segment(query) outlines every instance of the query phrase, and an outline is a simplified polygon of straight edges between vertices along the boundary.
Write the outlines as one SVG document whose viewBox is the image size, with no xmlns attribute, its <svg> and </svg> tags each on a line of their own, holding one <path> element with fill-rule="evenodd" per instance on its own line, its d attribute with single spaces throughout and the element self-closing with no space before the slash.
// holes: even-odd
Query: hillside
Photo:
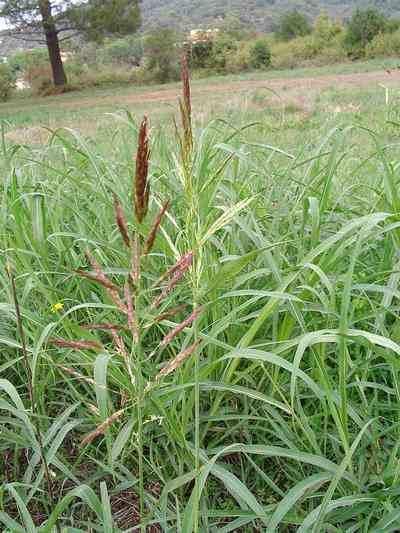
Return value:
<svg viewBox="0 0 400 533">
<path fill-rule="evenodd" d="M 353 10 L 357 7 L 363 8 L 373 5 L 390 17 L 400 17 L 400 0 L 142 0 L 141 5 L 143 20 L 143 30 L 147 31 L 160 26 L 173 28 L 186 31 L 194 28 L 219 26 L 228 17 L 239 19 L 245 26 L 262 31 L 271 31 L 283 13 L 295 8 L 304 13 L 312 19 L 316 17 L 322 10 L 326 10 L 330 15 L 343 20 L 349 18 Z M 36 42 L 9 36 L 7 30 L 2 30 L 0 25 L 0 58 L 6 57 L 19 50 L 35 48 L 39 45 Z"/>
<path fill-rule="evenodd" d="M 189 29 L 200 26 L 208 26 L 218 23 L 228 15 L 237 17 L 245 24 L 261 30 L 271 30 L 281 14 L 291 9 L 297 8 L 313 19 L 323 9 L 327 10 L 331 15 L 343 19 L 348 18 L 355 7 L 365 7 L 373 5 L 390 16 L 400 16 L 400 0 L 279 0 L 146 0 L 142 0 L 142 6 L 144 26 L 148 28 L 159 26 L 168 26 L 180 29 Z"/>
<path fill-rule="evenodd" d="M 28 50 L 39 46 L 36 41 L 31 41 L 24 39 L 19 39 L 15 37 L 9 35 L 7 31 L 0 31 L 0 59 L 11 55 L 18 51 L 23 50 Z"/>
</svg>

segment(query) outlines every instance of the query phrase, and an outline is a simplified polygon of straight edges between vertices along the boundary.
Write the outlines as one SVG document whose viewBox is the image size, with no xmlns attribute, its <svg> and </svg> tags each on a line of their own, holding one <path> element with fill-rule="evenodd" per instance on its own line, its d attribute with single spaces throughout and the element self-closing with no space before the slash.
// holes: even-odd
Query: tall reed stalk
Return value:
<svg viewBox="0 0 400 533">
<path fill-rule="evenodd" d="M 180 102 L 182 133 L 178 137 L 181 155 L 181 162 L 184 181 L 185 194 L 187 205 L 187 213 L 186 230 L 191 249 L 195 251 L 193 262 L 191 279 L 192 289 L 193 308 L 195 312 L 200 308 L 201 259 L 202 249 L 200 245 L 200 220 L 199 193 L 196 186 L 197 184 L 193 174 L 194 152 L 194 143 L 192 125 L 192 109 L 190 75 L 187 54 L 183 53 L 181 61 L 182 95 Z M 200 474 L 200 453 L 201 447 L 200 424 L 200 368 L 199 353 L 195 353 L 194 360 L 194 437 L 195 471 L 196 471 L 194 501 L 193 529 L 195 533 L 199 532 L 200 496 L 199 478 Z M 199 337 L 198 320 L 193 325 L 194 344 L 199 344 Z"/>
<path fill-rule="evenodd" d="M 139 492 L 141 526 L 141 531 L 145 533 L 146 528 L 143 522 L 145 510 L 144 469 L 143 415 L 144 387 L 143 371 L 142 367 L 143 359 L 143 352 L 140 328 L 135 326 L 136 318 L 128 315 L 128 321 L 130 326 L 135 354 L 137 385 L 137 428 L 138 450 Z M 134 184 L 134 209 L 138 225 L 142 223 L 148 211 L 149 206 L 150 186 L 148 178 L 150 152 L 147 116 L 142 121 L 139 131 L 138 144 L 136 159 L 136 170 Z M 139 233 L 133 237 L 131 280 L 134 292 L 135 316 L 141 316 L 142 296 L 143 287 L 142 282 L 142 256 L 143 244 Z M 131 298 L 128 291 L 127 298 L 131 304 Z"/>
</svg>

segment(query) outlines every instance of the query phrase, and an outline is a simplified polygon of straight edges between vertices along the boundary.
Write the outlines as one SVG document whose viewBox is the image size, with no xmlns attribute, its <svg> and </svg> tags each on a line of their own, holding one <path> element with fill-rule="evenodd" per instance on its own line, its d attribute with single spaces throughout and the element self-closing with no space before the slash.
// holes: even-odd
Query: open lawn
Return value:
<svg viewBox="0 0 400 533">
<path fill-rule="evenodd" d="M 177 100 L 181 85 L 87 91 L 43 99 L 16 99 L 0 106 L 1 136 L 0 331 L 2 358 L 0 362 L 1 474 L 0 523 L 6 532 L 256 532 L 387 532 L 400 530 L 400 399 L 399 376 L 400 344 L 399 300 L 400 262 L 400 72 L 393 61 L 285 73 L 199 80 L 192 83 L 193 143 L 181 125 Z M 145 148 L 143 141 L 138 176 L 134 179 L 139 123 L 144 113 L 150 117 L 149 207 L 146 215 Z M 158 229 L 154 223 L 165 201 L 170 203 Z"/>
</svg>

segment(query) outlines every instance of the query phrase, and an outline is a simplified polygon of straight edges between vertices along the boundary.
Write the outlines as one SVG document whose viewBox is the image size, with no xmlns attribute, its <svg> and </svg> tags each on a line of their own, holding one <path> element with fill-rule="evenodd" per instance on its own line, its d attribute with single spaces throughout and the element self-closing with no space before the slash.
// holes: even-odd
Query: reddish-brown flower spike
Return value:
<svg viewBox="0 0 400 533">
<path fill-rule="evenodd" d="M 86 382 L 92 385 L 96 385 L 96 384 L 95 380 L 83 375 L 76 371 L 72 368 L 66 367 L 62 365 L 58 365 L 59 368 L 70 375 L 78 379 Z"/>
<path fill-rule="evenodd" d="M 202 313 L 202 308 L 200 307 L 193 311 L 190 315 L 179 324 L 165 336 L 161 343 L 161 346 L 165 346 L 169 344 L 181 331 L 192 324 L 198 317 Z"/>
<path fill-rule="evenodd" d="M 157 233 L 161 223 L 162 219 L 170 204 L 167 200 L 158 214 L 148 235 L 145 243 L 144 248 L 143 255 L 147 255 L 151 250 L 154 244 Z"/>
<path fill-rule="evenodd" d="M 190 84 L 190 75 L 187 54 L 183 52 L 181 63 L 181 74 L 183 90 L 183 97 L 181 102 L 180 100 L 180 108 L 183 131 L 183 140 L 181 142 L 184 160 L 186 161 L 189 156 L 193 146 L 192 119 L 191 89 Z"/>
<path fill-rule="evenodd" d="M 58 338 L 50 338 L 49 343 L 55 346 L 62 348 L 69 348 L 81 350 L 85 349 L 102 350 L 102 345 L 95 341 L 91 341 L 81 340 L 77 341 L 69 340 Z"/>
<path fill-rule="evenodd" d="M 148 174 L 150 153 L 148 131 L 148 122 L 147 117 L 144 117 L 140 126 L 139 133 L 136 161 L 136 169 L 134 187 L 134 204 L 136 217 L 139 223 L 141 223 L 147 214 L 149 201 L 150 188 L 148 180 Z"/>
<path fill-rule="evenodd" d="M 80 270 L 76 271 L 78 274 L 100 284 L 106 288 L 107 292 L 114 303 L 123 313 L 127 313 L 126 307 L 122 301 L 119 295 L 119 290 L 117 286 L 109 280 L 105 274 L 102 270 L 101 267 L 90 253 L 91 252 L 87 251 L 86 255 L 95 273 L 91 273 Z"/>
<path fill-rule="evenodd" d="M 126 282 L 124 289 L 124 293 L 126 302 L 127 310 L 128 324 L 134 340 L 137 344 L 139 341 L 139 329 L 137 321 L 136 312 L 133 299 L 130 291 L 128 282 Z"/>
<path fill-rule="evenodd" d="M 136 384 L 135 383 L 135 378 L 132 371 L 129 356 L 122 337 L 118 334 L 116 330 L 111 330 L 111 334 L 116 348 L 119 354 L 123 357 L 132 385 Z"/>
<path fill-rule="evenodd" d="M 156 377 L 156 381 L 157 381 L 173 372 L 182 365 L 185 360 L 191 355 L 195 352 L 201 341 L 197 341 L 186 349 L 182 351 L 161 370 Z"/>
<path fill-rule="evenodd" d="M 182 57 L 181 66 L 181 73 L 183 88 L 183 100 L 185 111 L 190 122 L 191 120 L 191 114 L 192 110 L 191 101 L 191 96 L 190 77 L 188 61 L 187 54 L 183 53 Z"/>
<path fill-rule="evenodd" d="M 181 279 L 191 266 L 193 261 L 193 252 L 189 252 L 183 256 L 162 278 L 163 280 L 166 277 L 170 277 L 168 284 L 164 287 L 161 293 L 155 300 L 152 304 L 152 308 L 158 307 L 163 300 L 169 295 Z"/>
<path fill-rule="evenodd" d="M 157 323 L 161 322 L 169 318 L 172 318 L 182 311 L 186 309 L 187 305 L 186 304 L 182 304 L 165 312 L 155 317 L 154 322 Z"/>
<path fill-rule="evenodd" d="M 115 194 L 114 197 L 114 207 L 116 220 L 119 230 L 124 242 L 129 249 L 131 245 L 128 230 L 128 228 L 124 213 L 122 206 L 119 200 Z"/>
<path fill-rule="evenodd" d="M 116 412 L 108 418 L 93 431 L 88 434 L 83 438 L 81 442 L 81 446 L 85 446 L 89 444 L 98 437 L 104 434 L 109 427 L 123 415 L 125 409 L 123 409 Z"/>
<path fill-rule="evenodd" d="M 117 331 L 119 330 L 128 329 L 124 326 L 123 326 L 111 323 L 98 323 L 93 324 L 89 324 L 81 325 L 82 328 L 88 330 L 97 330 L 106 331 L 113 330 Z"/>
<path fill-rule="evenodd" d="M 140 278 L 140 269 L 141 249 L 140 242 L 138 236 L 134 234 L 132 245 L 131 263 L 130 278 L 132 283 L 135 288 Z"/>
<path fill-rule="evenodd" d="M 153 286 L 157 286 L 161 284 L 165 279 L 170 278 L 172 277 L 175 272 L 180 270 L 187 265 L 191 266 L 193 259 L 193 252 L 191 251 L 181 257 L 181 259 L 172 267 L 161 276 Z"/>
</svg>

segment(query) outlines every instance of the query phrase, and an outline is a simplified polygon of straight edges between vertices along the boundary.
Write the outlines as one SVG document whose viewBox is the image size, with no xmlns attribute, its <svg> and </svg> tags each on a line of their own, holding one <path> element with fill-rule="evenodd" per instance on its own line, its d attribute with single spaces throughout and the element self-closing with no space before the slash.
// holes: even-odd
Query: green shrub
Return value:
<svg viewBox="0 0 400 533">
<path fill-rule="evenodd" d="M 31 88 L 33 93 L 37 95 L 44 95 L 48 94 L 52 86 L 53 86 L 51 69 L 48 63 L 44 65 L 38 64 L 39 65 L 30 64 L 24 68 L 24 78 Z"/>
<path fill-rule="evenodd" d="M 214 69 L 220 72 L 224 72 L 227 66 L 227 65 L 231 64 L 231 56 L 237 52 L 239 48 L 239 41 L 235 40 L 230 34 L 223 32 L 218 35 L 214 42 L 212 53 L 210 58 L 209 67 Z"/>
<path fill-rule="evenodd" d="M 336 39 L 339 34 L 343 33 L 344 29 L 342 25 L 338 22 L 330 18 L 327 13 L 323 11 L 316 19 L 314 24 L 314 28 L 313 35 L 315 39 L 321 42 L 324 47 L 329 43 Z"/>
<path fill-rule="evenodd" d="M 236 43 L 236 47 L 226 51 L 225 56 L 225 65 L 223 71 L 227 73 L 238 73 L 246 71 L 251 68 L 251 64 L 250 45 L 247 41 Z"/>
<path fill-rule="evenodd" d="M 396 56 L 400 55 L 400 30 L 393 33 L 378 34 L 371 42 L 366 45 L 365 50 L 365 54 L 367 58 L 373 58 L 383 56 Z"/>
<path fill-rule="evenodd" d="M 400 29 L 400 19 L 398 18 L 391 18 L 387 20 L 386 27 L 386 32 L 393 33 Z"/>
<path fill-rule="evenodd" d="M 131 83 L 134 79 L 134 69 L 124 67 L 120 65 L 103 65 L 96 68 L 89 68 L 77 75 L 71 75 L 70 80 L 71 84 L 83 88 L 97 87 L 115 85 L 121 85 Z"/>
<path fill-rule="evenodd" d="M 369 8 L 367 9 L 357 9 L 354 13 L 350 20 L 346 30 L 345 40 L 345 44 L 348 51 L 349 55 L 355 58 L 362 57 L 365 53 L 365 48 L 377 35 L 386 31 L 387 27 L 387 18 L 375 8 Z"/>
<path fill-rule="evenodd" d="M 76 62 L 78 62 L 83 65 L 88 66 L 96 65 L 100 62 L 101 52 L 102 48 L 98 44 L 93 42 L 88 42 L 90 43 L 85 43 L 78 47 L 74 46 L 73 51 Z"/>
<path fill-rule="evenodd" d="M 8 64 L 4 63 L 0 63 L 0 101 L 4 102 L 8 100 L 11 94 L 15 87 L 15 77 L 12 70 Z"/>
<path fill-rule="evenodd" d="M 128 38 L 108 40 L 99 50 L 97 56 L 97 61 L 106 64 L 125 64 L 135 66 L 139 65 L 143 56 L 143 45 L 142 40 L 136 37 L 130 37 Z"/>
<path fill-rule="evenodd" d="M 192 68 L 196 69 L 201 68 L 199 69 L 206 68 L 210 63 L 213 51 L 213 42 L 211 39 L 193 43 L 191 51 L 191 60 Z"/>
<path fill-rule="evenodd" d="M 303 61 L 308 61 L 316 57 L 321 50 L 319 43 L 311 36 L 305 37 L 294 39 L 288 42 L 278 42 L 273 45 L 271 51 L 273 67 L 282 69 L 293 68 L 301 65 Z"/>
<path fill-rule="evenodd" d="M 145 58 L 144 68 L 148 71 L 149 81 L 154 81 L 158 83 L 165 83 L 178 80 L 180 75 L 179 58 L 179 49 L 177 43 L 181 42 L 178 35 L 172 30 L 168 29 L 159 29 L 146 36 L 144 44 Z"/>
<path fill-rule="evenodd" d="M 271 64 L 271 51 L 268 42 L 264 39 L 257 39 L 250 47 L 250 66 L 256 69 L 261 69 L 268 68 Z"/>
<path fill-rule="evenodd" d="M 18 52 L 12 56 L 9 60 L 10 66 L 14 72 L 18 75 L 24 75 L 26 71 L 31 68 L 42 67 L 46 67 L 49 63 L 49 61 L 47 49 L 43 48 L 38 48 L 33 50 L 25 51 Z"/>
<path fill-rule="evenodd" d="M 305 15 L 301 13 L 297 10 L 293 10 L 286 13 L 281 17 L 276 35 L 281 39 L 285 41 L 308 35 L 312 32 L 312 27 L 309 21 Z"/>
<path fill-rule="evenodd" d="M 334 40 L 328 43 L 328 46 L 323 47 L 318 53 L 314 59 L 313 62 L 315 65 L 320 66 L 333 64 L 345 61 L 348 59 L 346 51 L 343 45 L 343 40 L 340 34 Z"/>
</svg>

